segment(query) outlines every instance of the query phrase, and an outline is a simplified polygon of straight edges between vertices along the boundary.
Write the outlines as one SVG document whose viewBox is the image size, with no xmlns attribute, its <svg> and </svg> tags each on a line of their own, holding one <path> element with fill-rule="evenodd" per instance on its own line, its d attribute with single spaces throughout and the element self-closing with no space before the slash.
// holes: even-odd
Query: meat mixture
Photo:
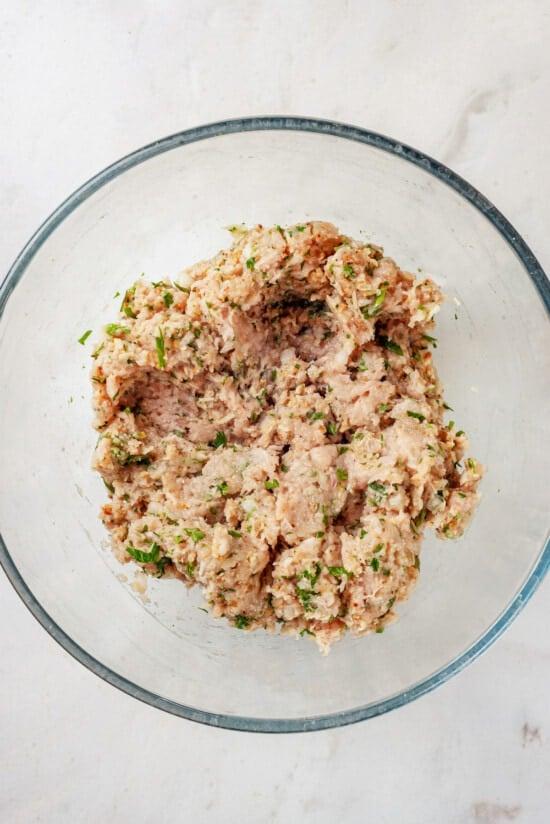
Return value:
<svg viewBox="0 0 550 824">
<path fill-rule="evenodd" d="M 111 497 L 101 513 L 120 562 L 137 562 L 152 577 L 176 577 L 188 586 L 201 585 L 209 610 L 241 630 L 261 629 L 312 637 L 323 651 L 348 630 L 356 636 L 382 631 L 395 617 L 394 606 L 408 596 L 419 574 L 422 535 L 427 526 L 446 539 L 460 537 L 477 503 L 481 466 L 474 458 L 464 458 L 466 435 L 442 419 L 447 408 L 432 358 L 434 317 L 443 298 L 435 283 L 404 271 L 377 246 L 345 237 L 331 223 L 314 222 L 288 227 L 232 227 L 232 247 L 186 270 L 178 281 L 136 282 L 124 295 L 118 320 L 106 326 L 104 338 L 93 354 L 94 403 L 99 440 L 93 458 Z"/>
</svg>

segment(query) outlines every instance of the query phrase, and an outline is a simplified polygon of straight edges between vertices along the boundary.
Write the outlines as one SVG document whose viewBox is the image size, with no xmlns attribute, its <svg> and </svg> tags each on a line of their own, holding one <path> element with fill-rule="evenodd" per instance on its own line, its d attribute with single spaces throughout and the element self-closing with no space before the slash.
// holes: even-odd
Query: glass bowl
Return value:
<svg viewBox="0 0 550 824">
<path fill-rule="evenodd" d="M 38 620 L 61 645 L 96 674 L 135 697 L 174 714 L 216 726 L 257 731 L 299 731 L 343 725 L 383 713 L 430 691 L 467 665 L 503 631 L 538 586 L 550 562 L 550 545 L 546 545 L 548 513 L 550 332 L 546 307 L 550 305 L 550 287 L 537 261 L 513 227 L 484 197 L 445 167 L 414 150 L 380 135 L 335 123 L 294 118 L 267 117 L 207 125 L 160 140 L 115 163 L 76 191 L 50 216 L 19 255 L 0 292 L 0 381 L 2 493 L 0 497 L 1 561 L 15 589 Z M 158 281 L 229 243 L 224 227 L 237 223 L 285 224 L 316 218 L 332 221 L 348 234 L 377 242 L 406 269 L 431 273 L 448 297 L 438 319 L 436 361 L 457 426 L 468 431 L 472 452 L 487 468 L 479 511 L 462 541 L 441 543 L 427 534 L 419 583 L 410 600 L 399 606 L 400 621 L 382 635 L 344 639 L 324 658 L 311 642 L 236 630 L 202 612 L 200 591 L 187 591 L 179 581 L 151 581 L 146 597 L 133 589 L 130 567 L 119 565 L 109 551 L 98 513 L 106 491 L 89 464 L 96 437 L 91 427 L 89 359 L 94 337 L 83 347 L 77 342 L 82 333 L 114 319 L 120 298 L 112 298 L 141 274 Z"/>
</svg>

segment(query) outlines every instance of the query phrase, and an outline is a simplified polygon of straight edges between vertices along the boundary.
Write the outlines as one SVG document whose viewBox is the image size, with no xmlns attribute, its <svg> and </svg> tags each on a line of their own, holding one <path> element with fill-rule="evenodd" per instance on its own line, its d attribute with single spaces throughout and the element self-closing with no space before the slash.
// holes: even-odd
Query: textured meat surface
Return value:
<svg viewBox="0 0 550 824">
<path fill-rule="evenodd" d="M 460 537 L 476 505 L 482 468 L 474 458 L 465 459 L 466 435 L 443 422 L 443 392 L 432 362 L 434 316 L 443 298 L 435 282 L 403 272 L 379 247 L 351 240 L 329 223 L 315 222 L 287 227 L 233 229 L 233 246 L 183 272 L 179 281 L 136 282 L 125 294 L 118 320 L 108 326 L 95 353 L 92 375 L 97 428 L 100 434 L 93 461 L 111 496 L 101 513 L 119 560 L 138 562 L 151 576 L 176 576 L 189 586 L 201 585 L 210 610 L 242 629 L 261 628 L 314 637 L 323 652 L 348 629 L 355 635 L 381 630 L 395 618 L 394 605 L 408 596 L 419 573 L 421 540 L 426 526 L 447 538 Z"/>
</svg>

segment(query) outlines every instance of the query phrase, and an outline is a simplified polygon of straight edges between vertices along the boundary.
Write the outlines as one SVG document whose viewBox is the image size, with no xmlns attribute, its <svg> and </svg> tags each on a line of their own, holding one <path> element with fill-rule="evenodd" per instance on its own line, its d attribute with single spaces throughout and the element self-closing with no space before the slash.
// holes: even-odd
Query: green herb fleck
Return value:
<svg viewBox="0 0 550 824">
<path fill-rule="evenodd" d="M 276 479 L 270 479 L 265 481 L 264 485 L 265 489 L 269 491 L 275 489 L 279 487 L 279 481 Z"/>
<path fill-rule="evenodd" d="M 303 636 L 308 635 L 310 636 L 315 637 L 315 633 L 309 630 L 308 628 L 304 628 L 299 632 L 300 637 L 305 637 Z"/>
<path fill-rule="evenodd" d="M 342 578 L 344 575 L 349 578 L 353 577 L 353 573 L 349 571 L 342 566 L 328 566 L 327 569 L 331 575 L 337 578 Z"/>
<path fill-rule="evenodd" d="M 186 574 L 190 577 L 194 577 L 194 573 L 197 565 L 196 562 L 188 562 L 185 566 L 185 570 Z"/>
<path fill-rule="evenodd" d="M 348 263 L 347 263 L 343 265 L 343 269 L 344 275 L 347 279 L 354 279 L 356 276 L 353 267 Z"/>
<path fill-rule="evenodd" d="M 236 530 L 232 529 L 228 529 L 228 534 L 232 537 L 238 539 L 242 537 L 242 533 Z"/>
<path fill-rule="evenodd" d="M 373 570 L 373 571 L 377 572 L 379 571 L 380 563 L 378 558 L 375 557 L 371 559 L 370 564 L 370 565 Z"/>
<path fill-rule="evenodd" d="M 336 475 L 339 482 L 347 482 L 348 478 L 348 471 L 345 469 L 337 466 L 336 471 Z"/>
<path fill-rule="evenodd" d="M 246 266 L 250 271 L 254 271 L 256 261 L 254 257 L 251 257 L 246 260 Z"/>
<path fill-rule="evenodd" d="M 222 497 L 226 496 L 229 490 L 229 486 L 225 480 L 223 480 L 218 484 L 215 487 Z"/>
<path fill-rule="evenodd" d="M 385 403 L 381 403 L 380 405 L 379 403 L 378 410 L 379 414 L 382 414 L 386 412 L 390 409 L 390 404 Z"/>
<path fill-rule="evenodd" d="M 227 445 L 227 437 L 223 431 L 217 431 L 216 435 L 214 439 L 211 443 L 212 448 L 216 448 L 223 447 Z"/>
<path fill-rule="evenodd" d="M 427 514 L 427 510 L 423 507 L 415 518 L 411 519 L 411 527 L 415 535 L 418 535 L 423 524 L 424 524 Z"/>
<path fill-rule="evenodd" d="M 382 347 L 398 355 L 403 356 L 403 351 L 400 345 L 392 340 L 385 336 L 379 336 L 379 341 Z"/>
<path fill-rule="evenodd" d="M 423 334 L 422 337 L 423 339 L 432 344 L 434 348 L 437 348 L 437 339 L 427 334 Z"/>
<path fill-rule="evenodd" d="M 376 554 L 380 552 L 384 549 L 384 543 L 378 543 L 375 547 L 373 551 Z"/>
<path fill-rule="evenodd" d="M 381 287 L 378 291 L 374 300 L 371 304 L 361 307 L 361 312 L 366 320 L 376 316 L 380 312 L 386 297 L 387 287 Z"/>
<path fill-rule="evenodd" d="M 158 362 L 160 368 L 163 369 L 166 367 L 165 346 L 165 342 L 163 332 L 159 327 L 158 334 L 159 335 L 155 338 L 155 342 Z"/>
<path fill-rule="evenodd" d="M 92 329 L 85 331 L 82 335 L 78 340 L 78 344 L 84 345 L 88 337 L 92 334 Z"/>
<path fill-rule="evenodd" d="M 123 335 L 127 334 L 130 330 L 129 328 L 119 324 L 115 323 L 109 323 L 105 328 L 106 333 L 111 337 L 115 337 L 119 335 Z"/>
<path fill-rule="evenodd" d="M 168 291 L 163 294 L 163 301 L 166 307 L 167 308 L 168 308 L 173 304 L 174 300 L 173 295 L 169 292 Z"/>
<path fill-rule="evenodd" d="M 326 426 L 326 430 L 329 435 L 333 436 L 337 435 L 339 426 L 337 422 L 332 421 L 328 421 Z"/>
<path fill-rule="evenodd" d="M 415 558 L 414 565 L 417 570 L 420 571 L 420 559 L 418 555 L 416 555 Z"/>
<path fill-rule="evenodd" d="M 195 544 L 201 541 L 205 538 L 205 533 L 201 529 L 195 528 L 184 528 L 184 532 L 188 535 Z"/>
<path fill-rule="evenodd" d="M 240 614 L 235 617 L 234 622 L 235 627 L 239 629 L 244 629 L 248 627 L 251 619 L 243 614 Z"/>
<path fill-rule="evenodd" d="M 311 411 L 307 413 L 307 416 L 312 422 L 324 418 L 324 413 L 319 411 Z"/>
<path fill-rule="evenodd" d="M 366 530 L 363 528 L 361 528 L 359 537 L 361 539 L 365 538 L 367 534 L 367 530 Z"/>
<path fill-rule="evenodd" d="M 421 422 L 424 422 L 426 418 L 425 417 L 424 415 L 418 412 L 407 410 L 407 415 L 412 418 L 416 419 Z"/>
<path fill-rule="evenodd" d="M 464 435 L 465 434 L 464 430 L 458 430 L 455 435 L 456 437 L 460 437 Z"/>
<path fill-rule="evenodd" d="M 132 546 L 127 546 L 126 551 L 132 558 L 140 563 L 157 563 L 160 558 L 160 546 L 152 542 L 150 551 L 148 552 L 138 549 Z"/>
</svg>

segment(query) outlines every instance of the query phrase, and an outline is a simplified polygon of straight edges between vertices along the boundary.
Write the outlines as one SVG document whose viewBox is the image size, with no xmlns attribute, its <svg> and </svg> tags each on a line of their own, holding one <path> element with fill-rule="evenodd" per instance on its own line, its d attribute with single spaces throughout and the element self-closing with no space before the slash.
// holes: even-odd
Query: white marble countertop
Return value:
<svg viewBox="0 0 550 824">
<path fill-rule="evenodd" d="M 396 137 L 446 162 L 485 193 L 516 226 L 550 271 L 550 110 L 548 104 L 550 65 L 550 5 L 542 0 L 485 0 L 481 2 L 309 0 L 202 2 L 23 0 L 5 5 L 1 13 L 0 86 L 3 228 L 0 239 L 0 269 L 3 273 L 39 223 L 76 186 L 119 156 L 159 137 L 203 122 L 254 114 L 301 114 L 345 121 Z M 174 718 L 128 698 L 86 671 L 51 640 L 18 600 L 4 576 L 0 574 L 0 820 L 14 824 L 69 822 L 306 822 L 399 822 L 403 824 L 461 824 L 465 822 L 548 822 L 550 802 L 550 642 L 548 633 L 550 584 L 548 579 L 505 635 L 474 665 L 437 691 L 389 715 L 348 728 L 309 735 L 269 736 L 219 731 Z"/>
</svg>

